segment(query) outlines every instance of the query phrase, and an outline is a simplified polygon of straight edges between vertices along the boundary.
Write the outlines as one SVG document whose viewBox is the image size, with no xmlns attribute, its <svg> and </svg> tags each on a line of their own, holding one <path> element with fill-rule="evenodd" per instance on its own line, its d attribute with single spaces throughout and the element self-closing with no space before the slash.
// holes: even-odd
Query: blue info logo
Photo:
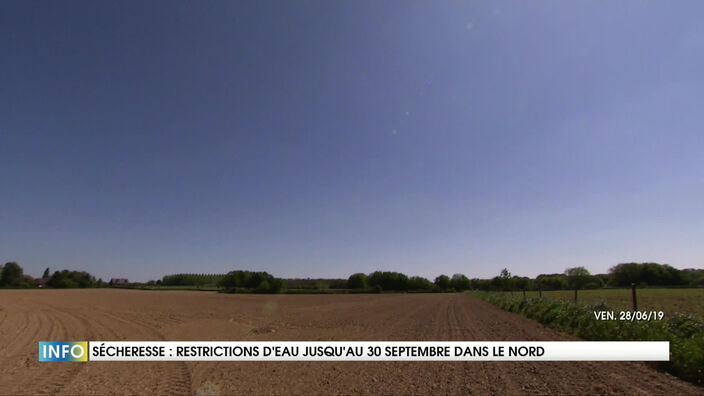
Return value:
<svg viewBox="0 0 704 396">
<path fill-rule="evenodd" d="M 84 362 L 88 361 L 88 342 L 39 342 L 39 349 L 38 354 L 39 358 L 39 362 Z"/>
</svg>

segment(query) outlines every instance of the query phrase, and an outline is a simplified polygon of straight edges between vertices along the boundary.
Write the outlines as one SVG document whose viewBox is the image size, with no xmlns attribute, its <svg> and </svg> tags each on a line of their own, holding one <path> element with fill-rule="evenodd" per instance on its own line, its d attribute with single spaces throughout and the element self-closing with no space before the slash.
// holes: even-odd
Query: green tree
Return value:
<svg viewBox="0 0 704 396">
<path fill-rule="evenodd" d="M 61 271 L 55 271 L 54 273 L 47 282 L 47 286 L 55 288 L 88 288 L 96 286 L 96 281 L 94 277 L 85 271 L 76 271 L 65 270 Z"/>
<path fill-rule="evenodd" d="M 527 277 L 523 277 L 513 276 L 512 279 L 513 284 L 517 290 L 521 290 L 524 291 L 529 289 L 531 285 L 531 279 Z"/>
<path fill-rule="evenodd" d="M 567 277 L 563 274 L 541 274 L 536 277 L 536 283 L 544 290 L 564 290 L 567 286 Z"/>
<path fill-rule="evenodd" d="M 489 279 L 484 279 L 474 278 L 472 279 L 471 280 L 471 284 L 473 289 L 482 290 L 484 291 L 493 290 L 494 287 L 493 280 Z"/>
<path fill-rule="evenodd" d="M 51 276 L 50 272 L 50 268 L 48 267 L 47 267 L 44 272 L 42 276 L 42 279 L 45 279 L 50 277 Z"/>
<path fill-rule="evenodd" d="M 672 267 L 666 264 L 663 265 L 655 263 L 621 263 L 611 268 L 609 284 L 616 286 L 629 286 L 633 283 L 640 285 L 657 286 L 674 286 L 687 284 L 686 272 Z"/>
<path fill-rule="evenodd" d="M 602 277 L 595 275 L 590 275 L 586 281 L 583 286 L 584 289 L 596 289 L 603 288 L 605 284 Z"/>
<path fill-rule="evenodd" d="M 446 290 L 450 289 L 451 285 L 451 280 L 448 276 L 443 274 L 435 278 L 435 279 L 434 283 L 442 290 Z"/>
<path fill-rule="evenodd" d="M 162 282 L 165 286 L 199 286 L 199 287 L 211 285 L 216 285 L 224 279 L 228 275 L 218 274 L 176 274 L 172 275 L 167 275 L 163 277 Z"/>
<path fill-rule="evenodd" d="M 454 274 L 451 280 L 451 287 L 455 289 L 456 291 L 460 291 L 469 290 L 471 287 L 471 282 L 465 275 L 457 273 L 458 274 Z"/>
<path fill-rule="evenodd" d="M 28 275 L 24 275 L 21 284 L 20 282 L 20 287 L 27 287 L 25 288 L 34 287 L 35 285 L 35 280 L 32 276 Z"/>
<path fill-rule="evenodd" d="M 503 291 L 513 291 L 513 281 L 511 272 L 506 268 L 502 269 L 498 278 L 499 282 L 500 285 Z"/>
<path fill-rule="evenodd" d="M 15 262 L 9 262 L 4 265 L 2 271 L 2 275 L 0 278 L 0 286 L 12 287 L 13 286 L 20 286 L 24 279 L 23 269 Z"/>
<path fill-rule="evenodd" d="M 389 271 L 375 271 L 368 276 L 369 285 L 373 287 L 379 285 L 383 290 L 404 291 L 408 290 L 409 280 L 408 276 L 402 273 Z"/>
<path fill-rule="evenodd" d="M 409 287 L 408 285 L 409 290 L 421 291 L 423 290 L 427 291 L 432 289 L 434 284 L 427 279 L 423 277 L 418 276 L 414 276 L 409 279 Z"/>
<path fill-rule="evenodd" d="M 367 275 L 363 273 L 355 273 L 348 278 L 347 285 L 351 289 L 369 289 L 369 284 Z"/>
<path fill-rule="evenodd" d="M 346 289 L 348 288 L 348 284 L 347 280 L 343 279 L 334 279 L 332 280 L 331 280 L 328 287 L 331 289 Z"/>
<path fill-rule="evenodd" d="M 270 291 L 271 287 L 268 281 L 266 280 L 262 280 L 258 286 L 256 287 L 255 291 L 261 293 L 265 293 Z"/>
<path fill-rule="evenodd" d="M 218 281 L 217 285 L 229 291 L 234 291 L 238 289 L 249 289 L 249 291 L 265 292 L 277 292 L 281 290 L 283 286 L 283 282 L 281 280 L 266 272 L 261 272 L 241 271 L 232 271 L 225 275 Z M 166 280 L 162 283 L 166 285 Z"/>
<path fill-rule="evenodd" d="M 574 290 L 574 299 L 575 303 L 577 302 L 578 290 L 584 287 L 585 284 L 590 280 L 591 276 L 588 270 L 583 267 L 573 267 L 565 270 L 565 274 L 567 277 L 568 286 Z"/>
</svg>

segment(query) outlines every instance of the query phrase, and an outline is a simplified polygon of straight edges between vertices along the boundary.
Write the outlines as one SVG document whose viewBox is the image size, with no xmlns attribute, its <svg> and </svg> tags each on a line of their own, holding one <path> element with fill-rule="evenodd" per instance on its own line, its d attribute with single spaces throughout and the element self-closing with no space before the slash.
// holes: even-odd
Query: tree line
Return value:
<svg viewBox="0 0 704 396">
<path fill-rule="evenodd" d="M 627 287 L 633 285 L 640 287 L 699 287 L 704 286 L 704 269 L 677 269 L 667 264 L 647 263 L 623 263 L 611 267 L 608 274 L 591 274 L 583 267 L 567 268 L 564 273 L 542 274 L 534 278 L 511 276 L 503 273 L 489 280 L 485 279 L 472 279 L 472 288 L 482 290 L 574 290 L 575 282 L 580 289 L 596 289 L 606 287 Z"/>
<path fill-rule="evenodd" d="M 608 274 L 592 274 L 584 267 L 567 268 L 563 273 L 543 274 L 533 278 L 512 275 L 508 269 L 503 269 L 500 274 L 490 279 L 468 278 L 463 274 L 455 274 L 451 277 L 444 275 L 437 276 L 433 281 L 417 276 L 409 277 L 403 273 L 377 271 L 369 274 L 357 273 L 350 276 L 347 281 L 347 289 L 367 289 L 397 291 L 454 291 L 475 290 L 492 291 L 555 290 L 594 289 L 609 287 L 625 287 L 634 284 L 640 287 L 704 287 L 704 269 L 688 269 L 680 270 L 666 264 L 648 263 L 624 263 L 611 267 Z"/>
<path fill-rule="evenodd" d="M 368 290 L 375 292 L 388 291 L 431 292 L 450 291 L 462 291 L 471 289 L 471 282 L 464 274 L 455 274 L 451 277 L 443 274 L 437 277 L 432 281 L 426 278 L 419 276 L 414 276 L 410 277 L 405 274 L 399 272 L 385 271 L 376 271 L 369 274 L 360 273 L 356 273 L 350 276 L 347 281 L 347 289 Z"/>
<path fill-rule="evenodd" d="M 166 286 L 213 286 L 218 284 L 226 275 L 220 274 L 191 274 L 181 273 L 183 274 L 166 275 L 160 281 L 156 281 L 154 284 Z"/>
<path fill-rule="evenodd" d="M 0 287 L 9 288 L 30 288 L 37 287 L 66 288 L 82 288 L 103 287 L 107 285 L 101 279 L 97 279 L 86 271 L 73 271 L 69 270 L 55 271 L 52 275 L 47 267 L 41 278 L 33 278 L 32 276 L 25 274 L 23 268 L 15 262 L 9 262 L 0 266 Z"/>
<path fill-rule="evenodd" d="M 473 290 L 493 291 L 566 290 L 593 289 L 608 287 L 626 287 L 634 284 L 640 287 L 704 287 L 704 269 L 677 269 L 667 264 L 647 263 L 623 263 L 611 267 L 607 274 L 592 274 L 583 267 L 568 268 L 563 273 L 541 274 L 533 278 L 512 275 L 508 269 L 504 269 L 496 276 L 489 279 L 469 278 L 463 274 L 440 275 L 432 280 L 419 276 L 409 276 L 400 272 L 386 271 L 375 271 L 368 274 L 355 272 L 346 279 L 280 279 L 268 273 L 237 270 L 224 274 L 177 274 L 164 276 L 160 281 L 149 281 L 146 285 L 171 286 L 217 287 L 227 291 L 237 291 L 278 292 L 282 290 L 315 290 L 330 289 L 374 292 L 391 291 L 420 292 L 443 292 Z M 26 274 L 16 262 L 10 262 L 0 266 L 0 287 L 11 288 L 49 287 L 54 288 L 81 288 L 109 286 L 87 272 L 66 270 L 51 273 L 48 267 L 41 278 L 34 278 Z"/>
<path fill-rule="evenodd" d="M 634 284 L 640 287 L 695 287 L 704 286 L 704 270 L 696 269 L 688 269 L 680 270 L 670 266 L 653 263 L 623 263 L 612 267 L 607 274 L 592 274 L 584 267 L 567 268 L 563 273 L 541 274 L 534 278 L 515 276 L 507 269 L 503 269 L 500 274 L 490 279 L 470 278 L 460 272 L 450 276 L 442 274 L 432 280 L 419 276 L 409 276 L 403 273 L 390 271 L 376 271 L 369 273 L 354 273 L 346 279 L 278 279 L 266 273 L 255 273 L 247 271 L 233 271 L 225 275 L 193 275 L 183 274 L 177 275 L 179 280 L 190 279 L 189 283 L 179 284 L 196 286 L 195 279 L 224 277 L 219 281 L 210 283 L 224 288 L 250 290 L 256 289 L 273 292 L 284 290 L 315 290 L 332 289 L 376 292 L 389 291 L 422 292 L 446 292 L 472 290 L 492 291 L 569 290 L 594 289 L 609 287 L 625 287 Z M 265 279 L 270 287 L 273 281 L 275 286 L 268 289 L 257 284 Z M 253 281 L 246 281 L 248 274 L 267 274 L 252 277 Z M 166 284 L 166 276 L 162 284 Z"/>
<path fill-rule="evenodd" d="M 232 271 L 225 275 L 216 285 L 228 292 L 236 292 L 240 291 L 245 292 L 274 293 L 281 291 L 283 288 L 283 281 L 266 272 L 257 272 L 237 270 L 238 271 Z"/>
</svg>

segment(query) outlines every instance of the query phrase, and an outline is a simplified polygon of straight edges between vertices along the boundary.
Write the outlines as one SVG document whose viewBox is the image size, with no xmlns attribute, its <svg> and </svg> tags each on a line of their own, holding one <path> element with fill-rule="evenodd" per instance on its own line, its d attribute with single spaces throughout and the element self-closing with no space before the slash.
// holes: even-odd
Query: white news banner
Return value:
<svg viewBox="0 0 704 396">
<path fill-rule="evenodd" d="M 459 341 L 450 342 L 430 341 L 376 341 L 372 342 L 344 341 L 279 341 L 273 342 L 172 341 L 89 341 L 89 361 L 669 361 L 669 341 L 532 341 L 511 342 L 475 341 L 469 342 Z"/>
</svg>

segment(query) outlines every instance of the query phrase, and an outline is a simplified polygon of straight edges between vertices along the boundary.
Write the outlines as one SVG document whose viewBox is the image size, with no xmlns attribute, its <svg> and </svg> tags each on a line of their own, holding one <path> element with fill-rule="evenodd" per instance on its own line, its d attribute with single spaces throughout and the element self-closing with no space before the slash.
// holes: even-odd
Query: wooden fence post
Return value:
<svg viewBox="0 0 704 396">
<path fill-rule="evenodd" d="M 636 291 L 636 287 L 635 283 L 632 283 L 631 287 L 632 295 L 632 303 L 633 311 L 637 311 L 637 302 Z"/>
</svg>

